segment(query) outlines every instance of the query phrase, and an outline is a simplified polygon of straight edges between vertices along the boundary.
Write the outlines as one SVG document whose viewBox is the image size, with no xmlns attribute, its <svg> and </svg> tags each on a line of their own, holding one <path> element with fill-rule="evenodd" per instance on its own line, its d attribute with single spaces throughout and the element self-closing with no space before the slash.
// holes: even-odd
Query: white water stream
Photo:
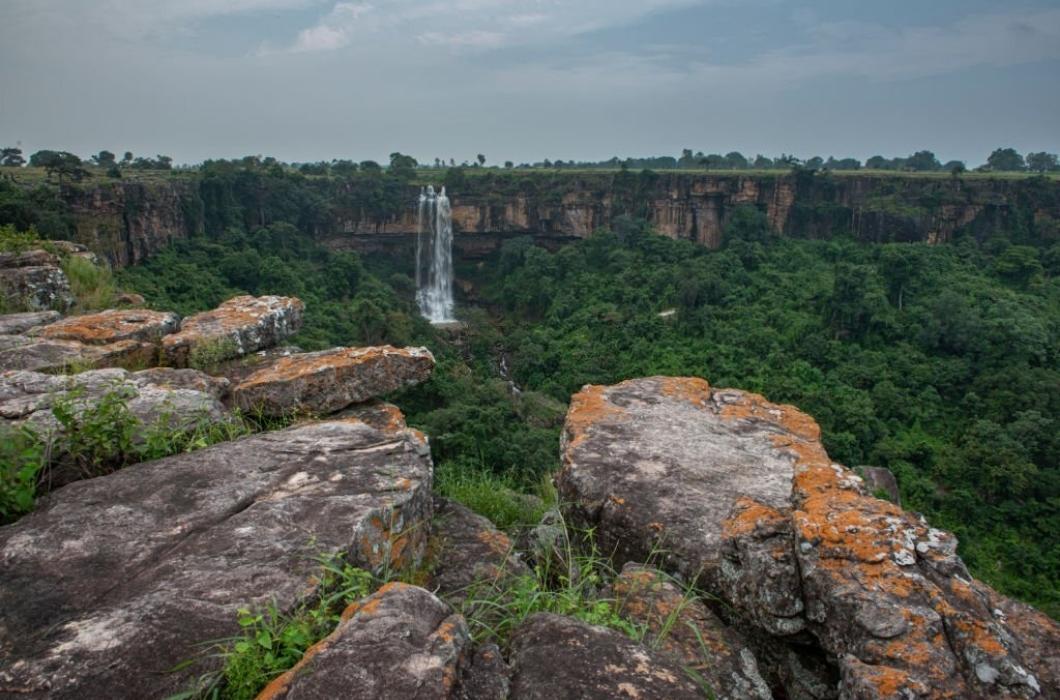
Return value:
<svg viewBox="0 0 1060 700">
<path fill-rule="evenodd" d="M 435 193 L 433 186 L 426 186 L 419 195 L 418 230 L 416 252 L 416 271 L 417 303 L 423 316 L 435 324 L 454 322 L 452 250 L 452 229 L 450 204 L 443 185 L 440 193 Z"/>
</svg>

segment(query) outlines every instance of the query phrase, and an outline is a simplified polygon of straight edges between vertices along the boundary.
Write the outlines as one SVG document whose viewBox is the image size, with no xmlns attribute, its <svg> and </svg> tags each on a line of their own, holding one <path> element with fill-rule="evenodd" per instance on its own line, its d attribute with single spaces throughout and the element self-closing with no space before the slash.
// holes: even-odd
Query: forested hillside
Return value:
<svg viewBox="0 0 1060 700">
<path fill-rule="evenodd" d="M 236 292 L 292 294 L 307 300 L 307 324 L 296 342 L 307 349 L 355 343 L 427 343 L 440 358 L 433 380 L 400 399 L 412 422 L 430 433 L 440 473 L 499 479 L 532 492 L 557 465 L 556 440 L 566 401 L 582 385 L 653 374 L 704 376 L 716 386 L 741 386 L 799 406 L 819 419 L 830 455 L 840 463 L 888 466 L 898 477 L 906 506 L 927 513 L 933 524 L 953 530 L 962 538 L 963 554 L 978 576 L 1053 613 L 1060 614 L 1060 529 L 1060 356 L 1060 246 L 1054 240 L 1021 246 L 999 236 L 980 244 L 968 237 L 943 246 L 920 244 L 865 245 L 846 240 L 802 241 L 774 237 L 760 211 L 747 207 L 729 225 L 721 251 L 655 236 L 645 224 L 626 218 L 609 230 L 550 254 L 527 239 L 509 240 L 498 257 L 457 267 L 475 302 L 462 305 L 468 328 L 458 332 L 432 329 L 413 310 L 410 260 L 329 252 L 287 223 L 247 231 L 240 226 L 183 241 L 143 265 L 121 273 L 120 282 L 145 294 L 154 306 L 186 312 L 210 306 Z"/>
</svg>

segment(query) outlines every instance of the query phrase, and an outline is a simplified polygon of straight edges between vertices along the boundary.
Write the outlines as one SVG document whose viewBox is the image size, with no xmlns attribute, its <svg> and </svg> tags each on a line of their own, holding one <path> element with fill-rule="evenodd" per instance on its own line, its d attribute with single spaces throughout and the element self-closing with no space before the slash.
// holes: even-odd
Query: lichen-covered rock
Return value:
<svg viewBox="0 0 1060 700">
<path fill-rule="evenodd" d="M 62 317 L 60 313 L 53 310 L 46 311 L 30 312 L 0 315 L 0 335 L 17 335 L 22 334 L 34 328 L 56 322 Z"/>
<path fill-rule="evenodd" d="M 873 466 L 861 466 L 859 470 L 865 482 L 865 486 L 869 493 L 875 495 L 882 492 L 889 501 L 901 506 L 900 493 L 897 481 L 894 475 L 889 469 Z"/>
<path fill-rule="evenodd" d="M 183 321 L 179 332 L 165 337 L 163 341 L 163 353 L 168 365 L 178 367 L 187 366 L 196 347 L 209 356 L 210 361 L 218 361 L 247 354 L 265 348 L 277 345 L 302 327 L 304 304 L 298 298 L 275 296 L 239 296 L 225 302 L 216 309 L 187 317 Z"/>
<path fill-rule="evenodd" d="M 606 387 L 587 387 L 573 398 L 563 434 L 563 468 L 557 480 L 562 502 L 570 503 L 569 518 L 595 528 L 605 550 L 614 547 L 621 560 L 641 558 L 654 549 L 660 551 L 662 567 L 696 582 L 725 601 L 737 616 L 772 634 L 792 634 L 805 626 L 841 671 L 840 697 L 1048 697 L 1059 693 L 1054 672 L 1058 650 L 1045 652 L 1021 630 L 1029 623 L 1005 615 L 987 587 L 973 581 L 956 553 L 956 540 L 893 504 L 866 495 L 860 477 L 827 458 L 816 422 L 793 407 L 773 404 L 759 396 L 735 390 L 711 389 L 704 380 L 654 377 Z M 1051 630 L 1057 625 L 1041 615 L 1031 626 Z"/>
<path fill-rule="evenodd" d="M 431 465 L 427 443 L 408 430 L 383 431 L 355 419 L 324 422 L 247 438 L 129 468 L 107 476 L 71 484 L 53 493 L 43 508 L 0 530 L 0 686 L 21 698 L 59 698 L 164 697 L 183 690 L 202 673 L 216 669 L 219 662 L 202 644 L 238 634 L 237 609 L 270 604 L 286 611 L 313 592 L 321 573 L 318 557 L 345 554 L 350 564 L 377 571 L 416 565 L 425 548 L 427 523 L 431 515 Z M 426 658 L 411 655 L 406 661 L 413 666 Z M 185 667 L 182 662 L 194 659 L 202 662 Z"/>
<path fill-rule="evenodd" d="M 432 567 L 429 578 L 429 585 L 448 601 L 457 604 L 473 592 L 489 597 L 489 592 L 510 577 L 529 574 L 530 570 L 523 562 L 508 536 L 499 530 L 487 519 L 474 513 L 462 505 L 448 499 L 439 497 L 435 499 L 434 519 L 432 523 L 431 544 Z"/>
<path fill-rule="evenodd" d="M 193 369 L 180 369 L 165 367 L 156 367 L 134 372 L 130 375 L 130 379 L 138 386 L 153 385 L 167 389 L 180 389 L 198 391 L 209 395 L 218 400 L 223 400 L 227 395 L 230 388 L 230 382 L 223 377 L 215 377 Z"/>
<path fill-rule="evenodd" d="M 755 657 L 739 634 L 729 628 L 698 599 L 684 592 L 660 572 L 629 562 L 612 584 L 613 594 L 621 616 L 646 630 L 645 642 L 655 650 L 669 654 L 684 667 L 693 669 L 705 679 L 717 697 L 756 700 L 771 700 L 773 696 L 759 670 Z"/>
<path fill-rule="evenodd" d="M 492 643 L 478 645 L 463 671 L 457 689 L 457 699 L 462 700 L 508 700 L 510 695 L 511 671 L 505 660 L 499 647 Z"/>
<path fill-rule="evenodd" d="M 64 310 L 70 307 L 74 300 L 70 290 L 69 281 L 59 265 L 59 261 L 57 257 L 43 250 L 32 250 L 18 253 L 0 253 L 0 295 L 8 308 L 18 308 L 30 311 L 36 311 L 54 309 Z"/>
<path fill-rule="evenodd" d="M 297 354 L 281 358 L 270 366 L 251 375 L 232 390 L 235 406 L 248 410 L 260 411 L 267 415 L 282 415 L 298 411 L 328 414 L 349 406 L 426 380 L 435 366 L 433 355 L 425 348 L 400 348 L 383 347 L 339 348 L 317 352 Z"/>
<path fill-rule="evenodd" d="M 699 699 L 708 697 L 679 664 L 666 655 L 655 652 L 616 631 L 551 613 L 538 613 L 527 619 L 513 634 L 511 658 L 513 671 L 510 693 L 511 700 L 553 700 L 557 698 L 577 698 L 585 700 L 609 700 L 613 698 L 666 698 L 670 700 Z"/>
<path fill-rule="evenodd" d="M 176 332 L 180 324 L 179 316 L 171 312 L 163 312 L 140 309 L 113 309 L 92 314 L 69 317 L 46 326 L 30 334 L 43 338 L 55 340 L 72 340 L 91 345 L 107 345 L 117 342 L 131 340 L 148 343 L 159 343 L 163 336 Z"/>
<path fill-rule="evenodd" d="M 142 307 L 146 304 L 146 300 L 141 294 L 130 292 L 123 292 L 116 295 L 113 302 L 120 307 L 126 307 L 137 308 Z"/>
<path fill-rule="evenodd" d="M 143 367 L 153 364 L 158 354 L 157 344 L 140 342 L 135 340 L 125 340 L 105 345 L 88 345 L 74 340 L 60 340 L 22 336 L 0 336 L 0 370 L 28 370 L 46 372 L 63 372 L 95 368 L 118 367 Z"/>
<path fill-rule="evenodd" d="M 375 700 L 379 698 L 399 698 L 413 700 L 446 700 L 458 698 L 457 686 L 461 668 L 468 656 L 470 637 L 466 622 L 447 605 L 423 588 L 392 582 L 367 598 L 348 607 L 335 631 L 308 651 L 296 666 L 276 679 L 258 696 L 258 700 L 321 700 L 328 698 Z"/>
<path fill-rule="evenodd" d="M 219 363 L 210 369 L 211 374 L 227 378 L 234 387 L 256 372 L 266 369 L 285 357 L 302 353 L 303 349 L 294 345 L 287 344 L 261 350 L 236 358 L 229 359 Z"/>
</svg>

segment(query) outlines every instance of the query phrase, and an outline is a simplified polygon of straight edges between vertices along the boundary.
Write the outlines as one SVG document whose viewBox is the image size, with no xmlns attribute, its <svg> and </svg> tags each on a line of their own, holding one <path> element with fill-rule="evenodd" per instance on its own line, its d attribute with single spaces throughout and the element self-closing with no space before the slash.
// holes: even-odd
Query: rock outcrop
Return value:
<svg viewBox="0 0 1060 700">
<path fill-rule="evenodd" d="M 323 414 L 333 413 L 346 407 L 426 380 L 435 366 L 433 355 L 425 348 L 400 348 L 384 347 L 338 348 L 317 352 L 297 354 L 281 358 L 270 366 L 251 375 L 233 389 L 233 401 L 241 408 L 275 416 L 301 411 Z"/>
<path fill-rule="evenodd" d="M 0 335 L 19 335 L 34 328 L 47 325 L 61 319 L 61 314 L 53 310 L 48 311 L 28 312 L 0 315 Z"/>
<path fill-rule="evenodd" d="M 551 613 L 538 613 L 527 619 L 515 632 L 512 642 L 512 674 L 510 700 L 553 700 L 557 698 L 578 698 L 586 700 L 609 700 L 613 698 L 666 698 L 670 700 L 702 699 L 705 695 L 678 663 L 635 642 L 620 632 Z"/>
<path fill-rule="evenodd" d="M 775 405 L 752 393 L 710 387 L 701 379 L 655 377 L 625 382 L 611 387 L 588 386 L 573 398 L 563 435 L 563 468 L 557 479 L 561 500 L 571 504 L 567 515 L 577 524 L 595 528 L 605 552 L 613 548 L 620 561 L 643 561 L 655 554 L 662 566 L 720 597 L 737 618 L 778 639 L 807 630 L 840 669 L 840 698 L 1048 697 L 1060 693 L 1055 651 L 1043 653 L 1038 641 L 1024 638 L 1021 627 L 1028 624 L 1055 635 L 1056 624 L 1035 615 L 1033 624 L 1005 615 L 1001 596 L 971 578 L 956 553 L 956 540 L 895 505 L 866 495 L 860 478 L 827 457 L 815 421 L 791 406 Z"/>
<path fill-rule="evenodd" d="M 423 554 L 431 508 L 431 465 L 426 440 L 401 424 L 382 430 L 352 417 L 247 438 L 129 468 L 107 476 L 71 484 L 52 493 L 44 507 L 0 531 L 0 689 L 21 698 L 162 697 L 184 690 L 200 673 L 217 669 L 218 658 L 203 654 L 200 665 L 180 665 L 201 655 L 206 643 L 238 633 L 236 609 L 274 603 L 285 611 L 313 592 L 320 575 L 318 557 L 345 554 L 352 565 L 375 571 L 414 565 Z M 413 665 L 426 659 L 413 655 L 407 661 Z"/>
<path fill-rule="evenodd" d="M 197 349 L 209 356 L 209 361 L 216 362 L 277 345 L 302 327 L 304 304 L 297 298 L 274 296 L 239 296 L 224 302 L 216 309 L 186 317 L 179 331 L 162 339 L 163 356 L 169 366 L 186 367 Z"/>
<path fill-rule="evenodd" d="M 105 345 L 89 345 L 73 340 L 54 340 L 21 335 L 0 336 L 0 370 L 29 370 L 47 372 L 64 372 L 97 368 L 120 367 L 138 368 L 151 365 L 157 357 L 157 348 L 155 344 L 129 340 L 120 341 Z"/>
<path fill-rule="evenodd" d="M 96 313 L 71 317 L 56 321 L 39 329 L 31 331 L 28 335 L 54 340 L 72 340 L 91 345 L 106 345 L 118 342 L 131 340 L 148 343 L 159 343 L 163 336 L 176 332 L 180 325 L 180 317 L 174 313 L 136 309 L 134 310 L 108 310 Z"/>
<path fill-rule="evenodd" d="M 65 310 L 73 304 L 73 298 L 68 280 L 60 265 L 58 257 L 44 250 L 37 249 L 21 252 L 0 252 L 0 299 L 4 300 L 7 308 L 26 311 Z"/>
<path fill-rule="evenodd" d="M 391 582 L 369 597 L 348 607 L 343 614 L 343 620 L 333 633 L 310 649 L 296 666 L 276 679 L 258 696 L 258 700 L 292 700 L 334 698 L 373 700 L 380 698 L 399 698 L 413 700 L 447 700 L 456 698 L 461 666 L 465 664 L 470 646 L 470 635 L 465 620 L 425 589 Z"/>
</svg>

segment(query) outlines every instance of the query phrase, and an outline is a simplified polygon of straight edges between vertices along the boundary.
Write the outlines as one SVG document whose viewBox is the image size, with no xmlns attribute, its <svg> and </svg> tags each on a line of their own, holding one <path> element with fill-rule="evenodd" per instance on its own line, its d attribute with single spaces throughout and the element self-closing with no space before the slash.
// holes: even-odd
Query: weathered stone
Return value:
<svg viewBox="0 0 1060 700">
<path fill-rule="evenodd" d="M 687 594 L 660 572 L 634 563 L 627 563 L 613 584 L 613 594 L 621 616 L 647 630 L 644 642 L 657 651 L 668 654 L 685 668 L 690 668 L 702 676 L 717 697 L 765 700 L 771 700 L 773 696 L 760 672 L 754 654 L 735 631 L 729 628 L 699 600 Z"/>
<path fill-rule="evenodd" d="M 72 369 L 85 369 L 103 367 L 127 367 L 132 368 L 148 366 L 155 362 L 159 350 L 155 344 L 129 340 L 120 341 L 106 345 L 87 345 L 78 341 L 37 338 L 22 336 L 4 336 L 0 341 L 0 370 L 30 370 L 46 372 L 66 372 Z"/>
<path fill-rule="evenodd" d="M 508 700 L 510 694 L 511 670 L 505 661 L 500 649 L 495 643 L 480 644 L 475 650 L 470 662 L 463 671 L 457 690 L 458 700 Z"/>
<path fill-rule="evenodd" d="M 226 397 L 230 388 L 230 382 L 223 377 L 215 377 L 193 369 L 180 369 L 164 367 L 158 367 L 134 372 L 130 377 L 137 386 L 152 385 L 167 389 L 183 389 L 201 392 L 209 395 L 215 399 L 222 400 Z"/>
<path fill-rule="evenodd" d="M 168 365 L 179 367 L 187 366 L 195 348 L 207 348 L 212 360 L 216 361 L 239 356 L 278 344 L 301 328 L 304 305 L 298 298 L 274 296 L 239 296 L 225 302 L 216 309 L 185 318 L 178 333 L 166 336 L 163 340 L 163 352 Z"/>
<path fill-rule="evenodd" d="M 238 358 L 233 358 L 219 363 L 210 369 L 212 375 L 227 377 L 234 387 L 256 372 L 266 369 L 285 357 L 302 353 L 302 349 L 297 346 L 288 344 L 280 346 L 257 351 Z"/>
<path fill-rule="evenodd" d="M 159 343 L 163 336 L 176 332 L 180 322 L 179 316 L 171 312 L 161 312 L 141 309 L 125 310 L 116 310 L 112 309 L 92 314 L 68 317 L 39 329 L 30 334 L 43 338 L 53 340 L 72 340 L 91 345 L 108 345 L 116 342 L 132 340 L 147 343 Z"/>
<path fill-rule="evenodd" d="M 61 318 L 61 314 L 53 310 L 48 311 L 30 312 L 0 315 L 0 335 L 18 335 L 37 327 L 53 323 Z"/>
<path fill-rule="evenodd" d="M 291 355 L 280 359 L 269 367 L 253 374 L 233 389 L 233 403 L 242 409 L 260 411 L 268 415 L 282 415 L 298 411 L 328 414 L 349 406 L 426 380 L 434 368 L 434 358 L 427 348 L 398 348 L 383 346 L 359 348 L 339 348 L 318 352 Z"/>
<path fill-rule="evenodd" d="M 113 302 L 118 306 L 136 308 L 142 307 L 146 304 L 146 300 L 141 294 L 129 292 L 123 292 L 116 295 Z"/>
<path fill-rule="evenodd" d="M 472 592 L 482 593 L 503 584 L 509 577 L 529 574 L 530 571 L 514 548 L 511 540 L 487 519 L 474 513 L 462 505 L 439 496 L 435 501 L 434 518 L 431 535 L 432 568 L 429 579 L 430 587 L 451 603 L 458 604 Z"/>
<path fill-rule="evenodd" d="M 511 656 L 513 671 L 510 700 L 553 700 L 557 698 L 579 698 L 585 700 L 631 698 L 701 699 L 707 697 L 678 663 L 635 642 L 619 632 L 555 614 L 539 613 L 527 619 L 513 634 Z"/>
<path fill-rule="evenodd" d="M 296 666 L 276 679 L 258 696 L 258 700 L 293 700 L 335 698 L 374 700 L 378 698 L 407 698 L 411 700 L 445 700 L 458 697 L 456 689 L 461 668 L 469 654 L 470 638 L 466 622 L 443 602 L 424 589 L 400 583 L 390 583 L 369 597 L 348 607 L 338 628 L 325 639 L 310 649 Z"/>
<path fill-rule="evenodd" d="M 250 437 L 126 469 L 111 475 L 71 484 L 53 493 L 44 507 L 0 531 L 0 675 L 3 691 L 27 698 L 164 697 L 184 689 L 202 673 L 216 669 L 220 661 L 201 645 L 238 634 L 237 609 L 274 603 L 285 611 L 312 593 L 321 573 L 318 557 L 345 553 L 350 564 L 374 570 L 415 565 L 425 549 L 426 526 L 431 514 L 431 467 L 427 443 L 406 429 L 387 433 L 351 418 Z M 199 657 L 200 663 L 173 671 L 179 663 Z M 411 655 L 409 664 L 427 660 Z"/>
<path fill-rule="evenodd" d="M 72 305 L 73 299 L 67 277 L 59 266 L 59 259 L 53 254 L 41 249 L 0 253 L 0 297 L 5 307 L 28 311 L 39 311 L 53 309 L 65 310 Z"/>
<path fill-rule="evenodd" d="M 862 466 L 857 469 L 862 475 L 865 482 L 865 486 L 869 493 L 874 495 L 881 492 L 885 495 L 886 499 L 901 506 L 900 491 L 895 476 L 891 471 L 885 468 L 873 466 Z"/>
<path fill-rule="evenodd" d="M 816 422 L 793 407 L 771 404 L 758 395 L 732 390 L 711 390 L 703 380 L 655 377 L 607 387 L 587 387 L 573 399 L 563 435 L 563 467 L 556 484 L 574 522 L 595 528 L 605 551 L 615 548 L 621 562 L 658 550 L 663 568 L 692 580 L 723 599 L 736 615 L 773 634 L 787 634 L 805 626 L 841 669 L 840 697 L 982 697 L 1040 697 L 1060 692 L 1050 686 L 1057 651 L 1043 652 L 1036 641 L 1021 639 L 1025 623 L 994 614 L 986 587 L 973 581 L 956 553 L 956 540 L 888 502 L 867 496 L 859 477 L 827 458 Z M 1030 628 L 1055 629 L 1057 625 L 1041 615 Z"/>
</svg>

